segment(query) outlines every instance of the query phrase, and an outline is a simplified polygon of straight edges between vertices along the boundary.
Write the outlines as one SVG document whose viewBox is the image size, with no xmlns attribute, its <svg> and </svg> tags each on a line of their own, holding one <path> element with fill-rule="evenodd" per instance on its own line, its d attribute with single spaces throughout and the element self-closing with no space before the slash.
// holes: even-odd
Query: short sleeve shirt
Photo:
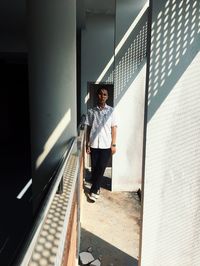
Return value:
<svg viewBox="0 0 200 266">
<path fill-rule="evenodd" d="M 89 109 L 87 114 L 85 124 L 91 127 L 90 136 L 90 147 L 95 148 L 106 149 L 111 147 L 111 140 L 112 142 L 111 133 L 111 128 L 117 125 L 115 113 L 113 107 L 106 105 L 105 106 L 102 110 L 97 106 L 93 108 Z"/>
</svg>

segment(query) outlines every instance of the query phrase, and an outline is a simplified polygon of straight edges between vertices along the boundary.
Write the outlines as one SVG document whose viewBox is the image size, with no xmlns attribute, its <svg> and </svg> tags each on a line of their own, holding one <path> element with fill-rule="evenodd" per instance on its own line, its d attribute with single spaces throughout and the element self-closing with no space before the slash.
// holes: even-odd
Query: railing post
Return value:
<svg viewBox="0 0 200 266">
<path fill-rule="evenodd" d="M 63 177 L 62 177 L 58 186 L 58 188 L 56 194 L 60 194 L 59 195 L 63 193 L 63 181 L 64 183 Z"/>
</svg>

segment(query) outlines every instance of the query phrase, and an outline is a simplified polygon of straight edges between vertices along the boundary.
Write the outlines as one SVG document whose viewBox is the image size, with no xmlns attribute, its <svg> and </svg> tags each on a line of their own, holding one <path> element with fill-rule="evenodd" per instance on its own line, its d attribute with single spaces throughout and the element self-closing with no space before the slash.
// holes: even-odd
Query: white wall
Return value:
<svg viewBox="0 0 200 266">
<path fill-rule="evenodd" d="M 31 130 L 32 161 L 33 181 L 33 187 L 34 197 L 40 198 L 38 195 L 53 173 L 66 148 L 67 143 L 71 137 L 76 135 L 76 8 L 75 1 L 71 0 L 67 1 L 29 1 L 28 5 L 29 21 L 29 54 L 30 76 L 30 98 Z"/>
<path fill-rule="evenodd" d="M 147 5 L 145 0 L 139 4 L 134 1 L 116 1 L 116 43 L 115 56 L 114 103 L 118 119 L 117 142 L 117 153 L 113 156 L 112 179 L 112 191 L 132 191 L 137 190 L 141 187 L 142 169 L 143 130 L 144 116 L 144 96 L 146 76 L 146 56 L 147 34 Z M 122 20 L 124 16 L 126 19 Z"/>
<path fill-rule="evenodd" d="M 113 156 L 112 179 L 112 191 L 132 191 L 136 190 L 141 187 L 142 156 L 143 140 L 143 134 L 144 100 L 145 77 L 146 75 L 146 64 L 136 78 L 129 87 L 115 108 L 118 120 L 117 139 L 117 153 Z"/>
<path fill-rule="evenodd" d="M 141 266 L 147 266 L 175 266 L 179 265 L 183 266 L 200 265 L 200 208 L 200 181 L 199 177 L 200 169 L 200 121 L 199 117 L 200 111 L 200 77 L 199 73 L 200 57 L 199 18 L 200 2 L 195 1 L 162 1 L 158 6 L 158 1 L 153 1 L 151 41 L 151 49 L 149 81 L 148 106 L 148 118 L 146 142 L 146 157 L 144 189 Z"/>
</svg>

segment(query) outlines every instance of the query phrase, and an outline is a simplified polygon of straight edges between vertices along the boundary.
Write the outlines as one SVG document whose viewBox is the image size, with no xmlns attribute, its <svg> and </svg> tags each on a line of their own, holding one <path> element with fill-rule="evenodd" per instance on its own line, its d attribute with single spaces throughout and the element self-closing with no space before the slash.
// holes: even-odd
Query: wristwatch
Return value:
<svg viewBox="0 0 200 266">
<path fill-rule="evenodd" d="M 116 147 L 116 144 L 112 144 L 112 147 Z"/>
</svg>

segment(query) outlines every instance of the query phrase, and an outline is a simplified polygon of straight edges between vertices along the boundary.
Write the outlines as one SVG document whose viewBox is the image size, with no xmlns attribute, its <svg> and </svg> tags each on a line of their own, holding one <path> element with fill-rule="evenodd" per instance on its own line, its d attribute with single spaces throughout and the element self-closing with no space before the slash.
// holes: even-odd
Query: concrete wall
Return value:
<svg viewBox="0 0 200 266">
<path fill-rule="evenodd" d="M 200 77 L 199 73 L 200 57 L 200 39 L 199 35 L 200 29 L 199 19 L 200 15 L 200 2 L 196 0 L 186 1 L 179 0 L 175 1 L 170 0 L 160 2 L 151 0 L 152 14 L 151 41 L 151 55 L 148 61 L 149 71 L 147 120 L 146 155 L 144 189 L 141 266 L 152 266 L 156 265 L 165 266 L 175 266 L 180 265 L 185 266 L 200 265 L 199 243 L 200 237 L 199 229 L 200 183 L 199 179 L 200 167 L 200 147 L 199 143 L 200 123 L 199 115 L 200 111 Z"/>
<path fill-rule="evenodd" d="M 41 196 L 41 192 L 50 178 L 51 178 L 57 165 L 65 151 L 67 143 L 71 137 L 76 135 L 76 8 L 75 1 L 71 0 L 67 1 L 62 0 L 58 2 L 45 0 L 43 1 L 28 1 L 29 28 L 29 54 L 30 76 L 30 102 L 31 124 L 32 167 L 34 201 L 37 206 Z"/>
<path fill-rule="evenodd" d="M 124 94 L 122 98 L 115 108 L 117 116 L 118 123 L 117 136 L 117 153 L 113 156 L 112 163 L 112 191 L 132 191 L 136 190 L 141 187 L 142 161 L 143 133 L 144 100 L 145 77 L 146 71 L 146 67 L 144 66 L 141 71 L 136 78 L 132 83 Z"/>
<path fill-rule="evenodd" d="M 145 0 L 140 1 L 132 0 L 116 0 L 116 27 L 115 42 L 115 46 L 117 46 L 120 42 L 124 36 L 124 35 L 131 25 L 135 20 L 138 16 L 139 12 L 143 9 L 144 5 L 148 2 Z"/>
<path fill-rule="evenodd" d="M 115 19 L 113 15 L 93 14 L 86 14 L 85 28 L 82 32 L 82 47 L 81 54 L 82 52 L 81 63 L 81 111 L 84 115 L 87 111 L 87 82 L 96 82 L 100 76 L 114 54 L 114 25 Z M 104 83 L 107 79 L 109 73 L 113 71 L 113 64 L 111 64 L 107 72 L 99 81 Z M 114 82 L 111 79 L 110 82 Z"/>
<path fill-rule="evenodd" d="M 117 152 L 113 157 L 112 180 L 112 191 L 131 191 L 136 190 L 141 187 L 142 161 L 143 134 L 144 100 L 146 69 L 147 26 L 148 14 L 147 9 L 148 5 L 147 1 L 140 1 L 139 5 L 137 1 L 127 1 L 116 0 L 116 26 L 115 65 L 114 94 L 114 105 L 116 110 L 118 121 L 117 144 Z"/>
</svg>

